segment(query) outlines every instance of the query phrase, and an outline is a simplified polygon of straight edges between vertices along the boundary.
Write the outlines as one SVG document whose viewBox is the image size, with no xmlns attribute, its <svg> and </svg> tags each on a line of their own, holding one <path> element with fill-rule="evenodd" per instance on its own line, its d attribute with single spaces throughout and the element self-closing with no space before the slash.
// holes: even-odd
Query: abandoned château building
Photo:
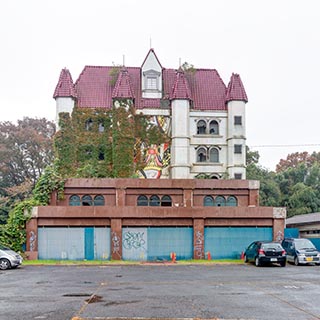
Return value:
<svg viewBox="0 0 320 320">
<path fill-rule="evenodd" d="M 63 141 L 73 120 L 77 118 L 78 132 L 73 137 L 75 143 L 69 151 L 66 168 L 72 171 L 74 167 L 72 161 L 78 157 L 76 162 L 94 158 L 102 173 L 114 169 L 121 158 L 134 159 L 141 155 L 143 165 L 138 168 L 136 178 L 129 178 L 124 170 L 122 178 L 112 179 L 108 173 L 100 178 L 75 178 L 72 174 L 65 184 L 64 199 L 58 200 L 57 192 L 53 192 L 48 206 L 34 208 L 32 217 L 27 226 L 27 248 L 29 257 L 43 259 L 112 259 L 153 260 L 170 259 L 170 252 L 175 252 L 178 259 L 204 258 L 207 251 L 215 258 L 239 257 L 244 248 L 252 241 L 258 239 L 279 239 L 283 238 L 285 208 L 259 207 L 259 181 L 246 181 L 246 121 L 245 116 L 247 96 L 239 74 L 232 74 L 227 87 L 215 69 L 196 69 L 186 64 L 178 70 L 163 68 L 154 50 L 150 50 L 140 67 L 123 67 L 85 66 L 77 81 L 73 82 L 70 72 L 66 69 L 62 70 L 54 94 L 56 105 L 56 121 L 59 129 L 57 140 Z M 147 118 L 149 124 L 146 128 L 158 128 L 163 135 L 157 135 L 158 140 L 145 140 L 132 136 L 137 127 L 132 119 L 138 115 Z M 118 136 L 127 131 L 126 141 L 136 140 L 137 149 L 113 159 L 113 167 L 110 159 L 115 152 L 111 150 Z M 123 118 L 117 118 L 117 111 L 110 110 L 124 110 L 127 120 L 123 125 Z M 100 139 L 109 130 L 113 130 L 112 139 Z M 99 148 L 93 146 L 95 138 L 99 139 Z M 91 138 L 84 141 L 86 135 Z"/>
</svg>

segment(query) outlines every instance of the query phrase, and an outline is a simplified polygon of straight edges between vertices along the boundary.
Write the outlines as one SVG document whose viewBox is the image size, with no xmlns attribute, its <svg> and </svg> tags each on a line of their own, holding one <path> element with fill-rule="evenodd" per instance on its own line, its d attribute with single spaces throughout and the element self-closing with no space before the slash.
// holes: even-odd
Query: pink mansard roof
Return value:
<svg viewBox="0 0 320 320">
<path fill-rule="evenodd" d="M 109 66 L 86 66 L 73 86 L 67 85 L 68 81 L 64 81 L 60 89 L 59 85 L 61 81 L 62 72 L 57 86 L 54 97 L 64 89 L 69 95 L 74 96 L 77 92 L 77 103 L 78 107 L 94 108 L 105 108 L 110 109 L 112 106 L 112 99 L 118 97 L 133 98 L 136 109 L 151 108 L 158 109 L 167 107 L 167 103 L 162 103 L 162 99 L 157 99 L 143 98 L 141 90 L 141 67 L 127 67 L 116 72 L 115 67 Z M 163 94 L 163 99 L 169 100 L 176 99 L 187 99 L 192 101 L 193 110 L 202 110 L 206 111 L 215 110 L 227 110 L 227 101 L 234 100 L 242 100 L 247 102 L 247 97 L 239 75 L 233 74 L 227 88 L 218 73 L 215 69 L 197 69 L 191 72 L 172 69 L 168 69 L 162 68 Z M 70 75 L 69 71 L 66 72 Z"/>
<path fill-rule="evenodd" d="M 60 97 L 71 97 L 76 98 L 76 93 L 71 75 L 68 69 L 65 68 L 61 71 L 58 83 L 55 89 L 53 97 L 55 98 Z"/>
</svg>

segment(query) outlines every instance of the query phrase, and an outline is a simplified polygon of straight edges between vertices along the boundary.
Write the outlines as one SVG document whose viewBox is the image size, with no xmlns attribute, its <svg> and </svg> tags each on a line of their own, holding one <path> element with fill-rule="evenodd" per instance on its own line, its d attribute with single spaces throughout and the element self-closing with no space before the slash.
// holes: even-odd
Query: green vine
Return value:
<svg viewBox="0 0 320 320">
<path fill-rule="evenodd" d="M 23 201 L 17 204 L 9 213 L 9 217 L 6 224 L 0 227 L 0 242 L 16 251 L 23 251 L 23 246 L 26 242 L 26 223 L 30 220 L 32 208 L 36 206 L 43 206 L 49 204 L 50 196 L 53 191 L 57 190 L 59 199 L 63 198 L 64 181 L 58 173 L 58 168 L 57 164 L 55 164 L 46 168 L 42 176 L 38 180 L 34 190 L 33 191 L 33 196 L 29 199 Z"/>
</svg>

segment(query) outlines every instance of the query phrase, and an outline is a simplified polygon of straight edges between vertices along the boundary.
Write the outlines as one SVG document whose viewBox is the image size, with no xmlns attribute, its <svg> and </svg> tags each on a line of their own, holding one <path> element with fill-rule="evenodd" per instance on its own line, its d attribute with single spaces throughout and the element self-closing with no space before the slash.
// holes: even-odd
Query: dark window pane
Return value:
<svg viewBox="0 0 320 320">
<path fill-rule="evenodd" d="M 206 122 L 204 120 L 200 120 L 199 122 L 198 120 L 197 127 L 197 134 L 206 134 Z"/>
<path fill-rule="evenodd" d="M 85 206 L 92 206 L 93 204 L 92 197 L 90 195 L 86 195 L 82 197 L 82 205 Z"/>
<path fill-rule="evenodd" d="M 227 206 L 237 206 L 237 198 L 233 196 L 229 196 L 227 199 Z"/>
<path fill-rule="evenodd" d="M 205 196 L 204 198 L 203 205 L 206 206 L 212 206 L 214 205 L 214 201 L 212 196 Z"/>
<path fill-rule="evenodd" d="M 97 206 L 103 206 L 105 205 L 105 201 L 103 196 L 101 195 L 97 195 L 96 197 L 95 195 L 94 201 L 94 205 Z"/>
<path fill-rule="evenodd" d="M 224 206 L 226 205 L 226 201 L 224 197 L 222 196 L 217 196 L 215 199 L 215 205 L 218 206 Z"/>
<path fill-rule="evenodd" d="M 80 197 L 77 195 L 72 195 L 69 199 L 69 205 L 72 206 L 80 206 Z"/>
<path fill-rule="evenodd" d="M 148 198 L 144 195 L 140 195 L 137 199 L 137 206 L 148 206 Z"/>
<path fill-rule="evenodd" d="M 161 199 L 161 206 L 172 206 L 172 200 L 170 196 L 166 195 L 164 195 Z"/>
<path fill-rule="evenodd" d="M 217 121 L 213 120 L 212 120 L 209 125 L 209 133 L 212 134 L 219 134 L 219 126 Z"/>
<path fill-rule="evenodd" d="M 150 203 L 149 201 L 150 206 L 160 206 L 160 198 L 158 196 L 154 195 L 150 197 Z"/>
</svg>

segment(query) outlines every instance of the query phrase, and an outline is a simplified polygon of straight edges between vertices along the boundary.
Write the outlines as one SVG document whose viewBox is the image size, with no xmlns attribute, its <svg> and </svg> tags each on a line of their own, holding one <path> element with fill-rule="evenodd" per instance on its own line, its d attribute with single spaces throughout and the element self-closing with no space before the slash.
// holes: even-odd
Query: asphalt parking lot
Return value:
<svg viewBox="0 0 320 320">
<path fill-rule="evenodd" d="M 15 270 L 0 271 L 0 319 L 60 319 L 89 319 L 140 318 L 239 319 L 292 319 L 299 320 L 320 319 L 320 266 L 307 266 L 267 267 L 257 268 L 252 265 L 141 265 L 132 266 L 23 266 Z"/>
</svg>

